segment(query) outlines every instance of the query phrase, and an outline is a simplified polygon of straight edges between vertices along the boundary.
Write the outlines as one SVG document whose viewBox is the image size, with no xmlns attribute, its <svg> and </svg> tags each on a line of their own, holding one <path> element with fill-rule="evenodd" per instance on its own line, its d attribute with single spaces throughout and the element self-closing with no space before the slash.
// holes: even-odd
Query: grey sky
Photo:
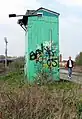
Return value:
<svg viewBox="0 0 82 119">
<path fill-rule="evenodd" d="M 6 36 L 8 39 L 8 54 L 14 56 L 23 56 L 25 51 L 25 43 L 24 45 L 25 39 L 25 33 L 22 29 L 17 23 L 17 19 L 15 18 L 9 19 L 8 16 L 9 13 L 25 14 L 26 10 L 29 9 L 36 9 L 42 6 L 43 7 L 56 11 L 60 13 L 60 49 L 60 53 L 62 53 L 65 60 L 66 59 L 67 59 L 69 55 L 71 55 L 73 59 L 74 59 L 77 54 L 81 51 L 82 51 L 82 45 L 81 47 L 82 41 L 82 0 L 2 0 L 0 3 L 0 54 L 4 54 L 4 37 Z"/>
</svg>

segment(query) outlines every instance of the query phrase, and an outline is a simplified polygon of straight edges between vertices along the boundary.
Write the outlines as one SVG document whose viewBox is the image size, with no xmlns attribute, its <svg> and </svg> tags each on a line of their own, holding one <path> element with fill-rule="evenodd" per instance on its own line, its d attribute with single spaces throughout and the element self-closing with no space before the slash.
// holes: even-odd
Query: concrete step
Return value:
<svg viewBox="0 0 82 119">
<path fill-rule="evenodd" d="M 80 75 L 75 75 L 73 74 L 71 79 L 68 78 L 68 74 L 66 73 L 60 73 L 60 79 L 71 81 L 79 84 L 82 84 L 82 76 Z"/>
</svg>

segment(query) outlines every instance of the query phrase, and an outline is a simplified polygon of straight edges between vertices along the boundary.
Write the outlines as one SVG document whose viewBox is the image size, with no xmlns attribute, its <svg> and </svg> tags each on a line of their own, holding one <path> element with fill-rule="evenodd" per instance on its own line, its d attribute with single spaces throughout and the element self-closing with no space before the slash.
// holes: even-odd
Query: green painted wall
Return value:
<svg viewBox="0 0 82 119">
<path fill-rule="evenodd" d="M 32 81 L 33 81 L 34 77 L 36 77 L 39 69 L 41 70 L 41 69 L 46 71 L 49 72 L 51 71 L 50 69 L 52 69 L 52 73 L 53 79 L 55 80 L 59 80 L 59 21 L 58 17 L 54 15 L 54 17 L 50 16 L 48 14 L 42 17 L 29 17 L 28 22 L 28 32 L 26 32 L 26 36 L 25 40 L 26 44 L 25 49 L 26 56 L 25 73 L 27 75 L 29 80 Z M 51 44 L 53 45 L 50 45 Z"/>
</svg>

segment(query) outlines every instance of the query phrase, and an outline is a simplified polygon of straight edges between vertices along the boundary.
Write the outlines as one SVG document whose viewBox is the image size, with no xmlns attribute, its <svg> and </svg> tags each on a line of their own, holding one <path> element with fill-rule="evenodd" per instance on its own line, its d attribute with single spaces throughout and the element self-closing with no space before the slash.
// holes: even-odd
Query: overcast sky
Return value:
<svg viewBox="0 0 82 119">
<path fill-rule="evenodd" d="M 25 52 L 25 33 L 23 29 L 17 24 L 17 19 L 15 18 L 9 19 L 8 16 L 9 13 L 24 14 L 25 14 L 27 9 L 36 9 L 40 7 L 44 7 L 60 13 L 60 21 L 59 19 L 60 25 L 59 24 L 60 33 L 59 31 L 60 37 L 59 36 L 60 44 L 60 53 L 62 53 L 65 60 L 66 59 L 67 59 L 69 55 L 71 55 L 73 59 L 74 59 L 77 54 L 81 51 L 82 51 L 82 0 L 0 0 L 0 54 L 4 54 L 4 48 L 5 46 L 4 41 L 4 37 L 7 37 L 8 41 L 8 55 L 15 56 L 23 56 Z"/>
</svg>

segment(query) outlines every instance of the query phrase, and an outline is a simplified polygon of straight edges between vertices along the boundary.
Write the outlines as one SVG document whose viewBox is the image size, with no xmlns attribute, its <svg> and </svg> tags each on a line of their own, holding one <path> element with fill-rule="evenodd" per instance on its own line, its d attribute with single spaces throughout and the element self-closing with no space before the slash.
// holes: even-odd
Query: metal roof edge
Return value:
<svg viewBox="0 0 82 119">
<path fill-rule="evenodd" d="M 58 16 L 60 15 L 60 14 L 51 10 L 41 7 L 40 8 L 36 10 L 31 14 L 33 14 L 38 11 L 40 10 L 44 10 L 54 14 Z"/>
</svg>

